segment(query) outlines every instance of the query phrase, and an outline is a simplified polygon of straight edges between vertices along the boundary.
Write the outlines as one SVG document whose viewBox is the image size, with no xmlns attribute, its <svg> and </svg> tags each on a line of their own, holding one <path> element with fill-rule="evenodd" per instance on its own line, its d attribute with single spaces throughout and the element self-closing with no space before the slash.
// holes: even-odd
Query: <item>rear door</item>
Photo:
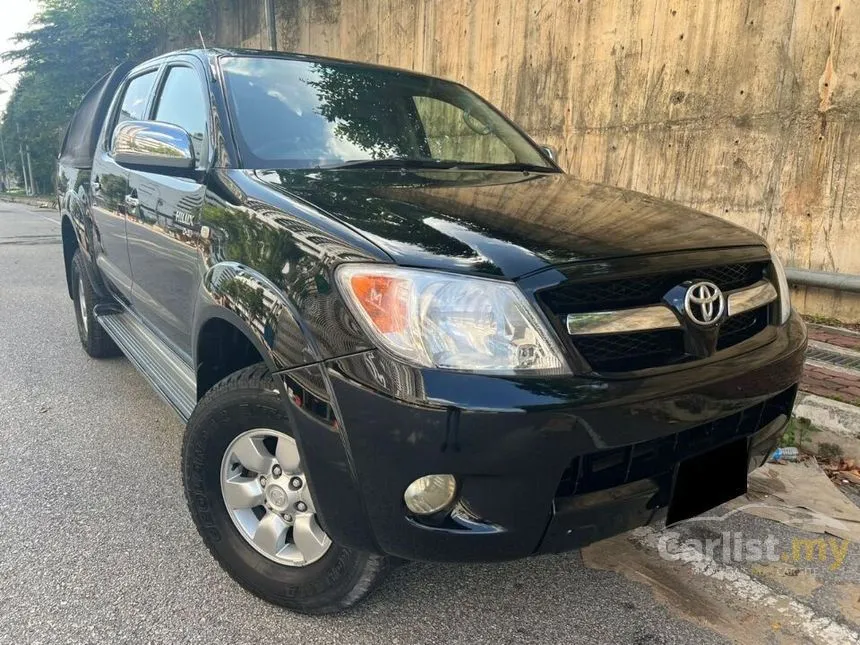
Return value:
<svg viewBox="0 0 860 645">
<path fill-rule="evenodd" d="M 105 128 L 105 136 L 94 154 L 91 183 L 92 197 L 93 240 L 97 265 L 112 291 L 127 301 L 131 298 L 132 272 L 126 239 L 126 213 L 135 206 L 129 197 L 128 184 L 128 171 L 117 164 L 110 153 L 113 129 L 123 121 L 146 118 L 157 74 L 157 68 L 137 72 L 119 89 L 119 98 Z"/>
<path fill-rule="evenodd" d="M 129 191 L 137 213 L 128 217 L 128 246 L 134 280 L 131 307 L 181 354 L 191 360 L 191 323 L 197 290 L 202 278 L 202 263 L 198 258 L 198 247 L 200 243 L 200 218 L 206 191 L 205 184 L 192 179 L 138 171 L 129 171 Z M 163 71 L 151 112 L 152 120 L 169 123 L 182 127 L 191 135 L 198 170 L 205 170 L 209 154 L 209 101 L 201 72 L 190 63 L 167 64 Z"/>
</svg>

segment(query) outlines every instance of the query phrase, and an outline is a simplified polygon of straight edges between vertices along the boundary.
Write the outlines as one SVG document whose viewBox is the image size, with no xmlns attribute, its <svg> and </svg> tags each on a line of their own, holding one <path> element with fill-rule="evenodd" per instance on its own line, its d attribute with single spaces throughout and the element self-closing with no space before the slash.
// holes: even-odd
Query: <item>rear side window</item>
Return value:
<svg viewBox="0 0 860 645">
<path fill-rule="evenodd" d="M 146 118 L 145 109 L 146 111 L 147 100 L 156 76 L 155 70 L 136 77 L 130 81 L 125 90 L 123 97 L 119 114 L 117 120 L 116 125 L 129 120 L 142 120 Z"/>
<path fill-rule="evenodd" d="M 189 67 L 173 67 L 169 69 L 158 100 L 154 120 L 180 126 L 190 134 L 198 164 L 205 160 L 207 155 L 206 142 L 206 126 L 207 102 L 197 73 Z"/>
</svg>

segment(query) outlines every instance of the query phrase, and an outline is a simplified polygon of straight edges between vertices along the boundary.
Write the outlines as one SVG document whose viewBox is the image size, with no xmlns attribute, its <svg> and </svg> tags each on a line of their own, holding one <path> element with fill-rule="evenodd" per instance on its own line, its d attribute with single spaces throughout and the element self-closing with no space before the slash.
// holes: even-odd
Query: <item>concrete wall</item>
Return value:
<svg viewBox="0 0 860 645">
<path fill-rule="evenodd" d="M 853 0 L 276 0 L 278 49 L 335 56 L 414 69 L 463 82 L 483 95 L 524 127 L 536 140 L 555 145 L 565 168 L 581 178 L 627 187 L 682 202 L 756 230 L 770 240 L 789 266 L 860 274 L 860 6 Z M 220 0 L 216 38 L 219 44 L 268 48 L 262 0 Z M 803 311 L 853 321 L 860 321 L 860 296 L 798 289 L 794 302 Z"/>
</svg>

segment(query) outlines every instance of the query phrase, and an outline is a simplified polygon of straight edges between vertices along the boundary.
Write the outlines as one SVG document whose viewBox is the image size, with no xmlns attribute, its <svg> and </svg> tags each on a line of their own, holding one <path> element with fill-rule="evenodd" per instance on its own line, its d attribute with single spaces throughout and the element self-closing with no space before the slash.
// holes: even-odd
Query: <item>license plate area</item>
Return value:
<svg viewBox="0 0 860 645">
<path fill-rule="evenodd" d="M 743 438 L 682 461 L 677 466 L 672 496 L 666 518 L 667 526 L 700 514 L 747 492 L 748 440 Z"/>
</svg>

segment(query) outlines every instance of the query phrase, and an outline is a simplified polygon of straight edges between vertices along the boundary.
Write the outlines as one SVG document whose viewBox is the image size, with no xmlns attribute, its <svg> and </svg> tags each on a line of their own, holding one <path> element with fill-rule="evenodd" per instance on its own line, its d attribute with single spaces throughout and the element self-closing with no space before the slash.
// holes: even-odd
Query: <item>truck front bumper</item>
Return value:
<svg viewBox="0 0 860 645">
<path fill-rule="evenodd" d="M 789 418 L 803 364 L 807 331 L 795 313 L 767 344 L 703 365 L 652 376 L 628 379 L 495 377 L 412 368 L 373 350 L 283 373 L 298 438 L 324 528 L 337 543 L 409 559 L 453 561 L 500 560 L 571 549 L 665 517 L 680 519 L 739 494 L 737 477 L 721 477 L 722 468 L 747 471 L 762 464 L 777 443 Z M 415 478 L 434 473 L 449 473 L 458 477 L 458 498 L 450 513 L 427 519 L 411 517 L 403 501 L 404 490 Z M 700 484 L 679 476 L 679 464 L 695 464 L 694 459 L 713 461 L 708 487 L 690 494 Z"/>
</svg>

